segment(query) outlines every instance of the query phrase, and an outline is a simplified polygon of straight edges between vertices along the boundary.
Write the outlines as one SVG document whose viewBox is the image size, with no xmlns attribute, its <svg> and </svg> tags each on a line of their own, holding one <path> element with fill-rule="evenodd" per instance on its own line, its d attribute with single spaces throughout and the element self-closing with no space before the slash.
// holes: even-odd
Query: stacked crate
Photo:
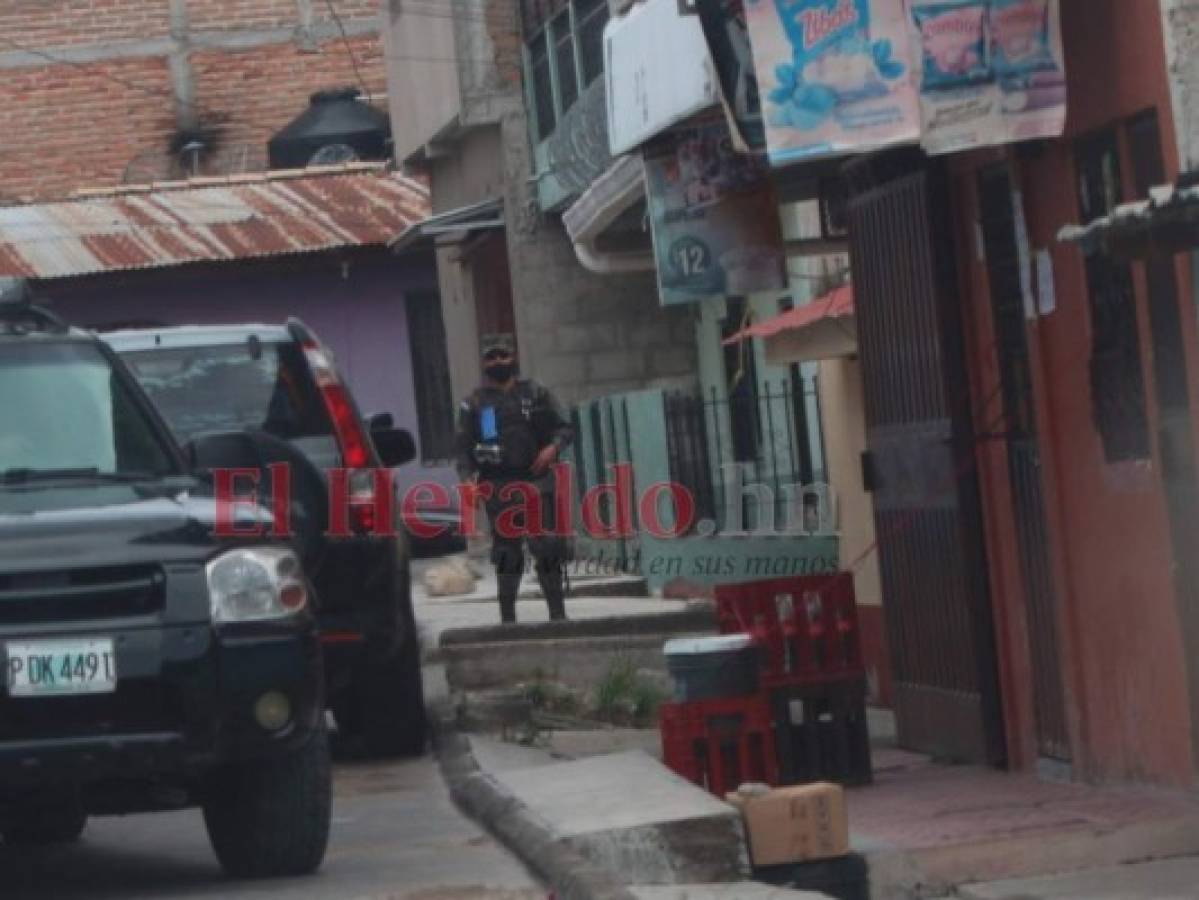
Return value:
<svg viewBox="0 0 1199 900">
<path fill-rule="evenodd" d="M 685 688 L 675 694 L 682 702 L 663 707 L 661 718 L 664 758 L 668 766 L 720 796 L 749 780 L 784 786 L 823 780 L 856 785 L 870 782 L 872 769 L 865 709 L 866 683 L 852 575 L 844 573 L 833 576 L 797 577 L 722 586 L 716 590 L 720 631 L 725 635 L 745 635 L 756 650 L 757 677 L 750 686 L 741 678 L 737 697 L 688 697 Z"/>
</svg>

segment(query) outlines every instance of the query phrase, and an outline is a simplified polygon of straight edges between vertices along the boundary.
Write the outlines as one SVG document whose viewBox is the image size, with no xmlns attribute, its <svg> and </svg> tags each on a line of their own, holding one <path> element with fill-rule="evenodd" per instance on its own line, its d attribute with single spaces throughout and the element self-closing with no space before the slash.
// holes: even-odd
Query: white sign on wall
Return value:
<svg viewBox="0 0 1199 900">
<path fill-rule="evenodd" d="M 624 17 L 610 21 L 605 31 L 605 74 L 607 87 L 610 149 L 613 155 L 629 152 L 663 131 L 720 101 L 718 85 L 704 32 L 698 15 L 681 15 L 678 0 L 649 0 L 637 5 Z"/>
</svg>

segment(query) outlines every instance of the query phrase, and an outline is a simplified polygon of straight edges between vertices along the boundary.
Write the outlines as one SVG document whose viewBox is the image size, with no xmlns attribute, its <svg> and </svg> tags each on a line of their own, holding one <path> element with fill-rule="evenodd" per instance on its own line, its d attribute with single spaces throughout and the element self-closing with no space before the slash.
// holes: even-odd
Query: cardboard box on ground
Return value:
<svg viewBox="0 0 1199 900">
<path fill-rule="evenodd" d="M 776 789 L 755 785 L 744 785 L 737 791 L 727 795 L 726 800 L 741 810 L 748 836 L 753 864 L 757 867 L 822 860 L 845 856 L 849 851 L 848 817 L 843 787 L 830 783 L 816 783 Z"/>
</svg>

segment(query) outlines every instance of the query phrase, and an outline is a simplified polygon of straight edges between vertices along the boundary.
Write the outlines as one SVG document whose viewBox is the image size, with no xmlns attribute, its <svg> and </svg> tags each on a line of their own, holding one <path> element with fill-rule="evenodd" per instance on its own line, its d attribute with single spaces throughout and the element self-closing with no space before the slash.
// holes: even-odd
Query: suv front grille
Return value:
<svg viewBox="0 0 1199 900">
<path fill-rule="evenodd" d="M 166 577 L 159 566 L 125 566 L 16 575 L 0 575 L 0 625 L 13 625 L 110 619 L 151 615 L 164 607 Z"/>
</svg>

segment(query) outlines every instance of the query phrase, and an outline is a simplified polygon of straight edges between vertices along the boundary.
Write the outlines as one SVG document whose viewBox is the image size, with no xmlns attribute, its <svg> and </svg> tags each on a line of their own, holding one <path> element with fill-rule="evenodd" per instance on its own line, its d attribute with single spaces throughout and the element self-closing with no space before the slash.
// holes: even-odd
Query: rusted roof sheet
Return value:
<svg viewBox="0 0 1199 900">
<path fill-rule="evenodd" d="M 137 269 L 168 267 L 194 262 L 227 261 L 373 245 L 385 246 L 395 235 L 430 216 L 429 191 L 423 182 L 385 170 L 382 166 L 362 164 L 219 179 L 209 179 L 90 194 L 63 201 L 0 208 L 0 275 L 47 279 Z"/>
</svg>

